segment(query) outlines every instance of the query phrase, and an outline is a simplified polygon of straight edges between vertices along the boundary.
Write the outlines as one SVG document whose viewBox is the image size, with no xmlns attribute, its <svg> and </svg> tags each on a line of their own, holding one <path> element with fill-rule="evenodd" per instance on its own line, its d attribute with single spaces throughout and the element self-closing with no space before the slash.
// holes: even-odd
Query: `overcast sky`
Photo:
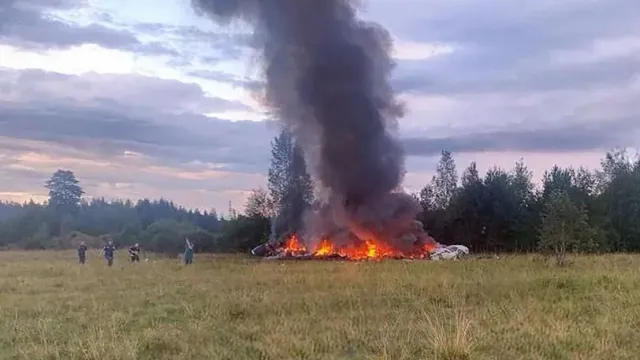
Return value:
<svg viewBox="0 0 640 360">
<path fill-rule="evenodd" d="M 222 30 L 195 14 L 186 0 L 0 0 L 0 199 L 18 201 L 45 199 L 44 180 L 59 167 L 75 171 L 88 196 L 114 198 L 165 197 L 185 206 L 226 212 L 229 200 L 240 209 L 250 189 L 266 185 L 270 143 L 278 128 L 265 121 L 265 111 L 256 99 L 260 84 L 258 58 L 247 46 L 249 39 L 242 26 Z M 408 153 L 405 187 L 416 191 L 431 178 L 442 148 L 453 151 L 460 171 L 474 160 L 483 171 L 494 164 L 508 169 L 522 157 L 538 178 L 553 164 L 595 167 L 606 150 L 616 147 L 637 148 L 640 136 L 640 0 L 367 0 L 361 16 L 382 24 L 395 35 L 397 65 L 392 81 L 408 109 L 399 131 Z"/>
</svg>

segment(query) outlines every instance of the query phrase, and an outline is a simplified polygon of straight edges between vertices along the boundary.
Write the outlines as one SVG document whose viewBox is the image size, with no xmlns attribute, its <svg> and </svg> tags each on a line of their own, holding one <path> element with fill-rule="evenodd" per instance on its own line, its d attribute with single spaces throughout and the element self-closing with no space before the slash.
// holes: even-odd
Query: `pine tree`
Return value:
<svg viewBox="0 0 640 360">
<path fill-rule="evenodd" d="M 432 181 L 432 186 L 434 193 L 435 206 L 440 209 L 444 209 L 448 207 L 454 195 L 458 185 L 458 177 L 455 162 L 450 151 L 442 151 L 442 156 L 437 166 L 436 173 Z"/>
<path fill-rule="evenodd" d="M 46 183 L 45 186 L 49 191 L 49 205 L 55 208 L 60 208 L 69 209 L 76 208 L 79 204 L 84 193 L 84 192 L 75 176 L 73 172 L 68 170 L 57 170 Z"/>
<path fill-rule="evenodd" d="M 303 225 L 303 214 L 313 201 L 313 182 L 307 170 L 304 155 L 302 150 L 293 137 L 288 131 L 284 130 L 272 141 L 272 156 L 268 182 L 271 200 L 275 206 L 277 214 L 273 222 L 272 231 L 272 239 L 279 238 L 286 233 L 300 231 Z"/>
</svg>

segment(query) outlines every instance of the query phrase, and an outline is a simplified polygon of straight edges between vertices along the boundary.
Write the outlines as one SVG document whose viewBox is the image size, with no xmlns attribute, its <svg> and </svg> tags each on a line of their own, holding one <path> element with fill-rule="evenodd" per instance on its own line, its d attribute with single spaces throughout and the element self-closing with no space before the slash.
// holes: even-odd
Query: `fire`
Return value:
<svg viewBox="0 0 640 360">
<path fill-rule="evenodd" d="M 323 239 L 318 245 L 312 253 L 314 256 L 324 256 L 337 255 L 351 259 L 372 259 L 381 257 L 379 253 L 379 248 L 374 241 L 370 240 L 365 241 L 361 247 L 354 247 L 337 249 L 331 240 L 327 239 Z"/>
<path fill-rule="evenodd" d="M 306 248 L 300 240 L 297 235 L 294 234 L 288 238 L 284 246 L 284 251 L 290 254 L 299 253 L 306 253 Z"/>
<path fill-rule="evenodd" d="M 252 250 L 252 254 L 262 256 L 279 259 L 337 259 L 360 260 L 375 260 L 391 258 L 398 259 L 429 259 L 442 246 L 425 231 L 421 222 L 414 220 L 401 218 L 399 221 L 387 223 L 382 225 L 368 224 L 348 223 L 346 228 L 331 233 L 320 238 L 304 239 L 295 233 L 287 237 L 280 242 L 261 245 Z"/>
<path fill-rule="evenodd" d="M 315 251 L 314 250 L 314 255 L 323 256 L 330 255 L 335 253 L 334 245 L 331 241 L 327 239 L 323 239 L 320 243 Z"/>
<path fill-rule="evenodd" d="M 369 240 L 365 242 L 365 244 L 367 248 L 367 257 L 370 258 L 376 258 L 378 254 L 377 248 L 375 243 L 373 241 Z"/>
<path fill-rule="evenodd" d="M 375 238 L 370 238 L 366 240 L 355 242 L 343 247 L 338 247 L 331 239 L 327 238 L 322 239 L 312 251 L 309 251 L 297 235 L 291 235 L 285 242 L 282 248 L 283 252 L 288 255 L 303 255 L 315 257 L 325 257 L 336 256 L 352 260 L 359 260 L 391 258 L 423 258 L 431 252 L 437 247 L 437 243 L 430 238 L 426 243 L 410 254 L 405 254 L 397 250 L 392 248 L 385 242 Z"/>
<path fill-rule="evenodd" d="M 432 252 L 438 247 L 438 243 L 434 240 L 431 238 L 429 238 L 429 241 L 425 242 L 424 246 L 423 247 L 424 251 L 428 253 Z"/>
</svg>

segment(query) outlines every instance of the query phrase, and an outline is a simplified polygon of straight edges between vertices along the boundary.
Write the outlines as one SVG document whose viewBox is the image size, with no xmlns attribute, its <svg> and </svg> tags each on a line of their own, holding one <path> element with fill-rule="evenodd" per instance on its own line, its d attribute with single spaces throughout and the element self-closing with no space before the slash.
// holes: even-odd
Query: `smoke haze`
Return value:
<svg viewBox="0 0 640 360">
<path fill-rule="evenodd" d="M 252 26 L 256 44 L 262 56 L 266 81 L 266 100 L 280 122 L 292 132 L 305 152 L 313 176 L 327 196 L 323 208 L 309 219 L 308 231 L 316 235 L 348 227 L 353 235 L 365 228 L 376 233 L 400 213 L 416 214 L 418 208 L 411 197 L 392 193 L 401 184 L 404 173 L 404 151 L 390 131 L 396 127 L 398 118 L 402 116 L 402 106 L 395 98 L 389 82 L 389 76 L 394 64 L 391 58 L 392 43 L 390 34 L 379 25 L 359 20 L 356 16 L 356 2 L 345 0 L 192 0 L 193 7 L 201 14 L 205 14 L 221 25 L 236 20 L 244 21 Z"/>
</svg>

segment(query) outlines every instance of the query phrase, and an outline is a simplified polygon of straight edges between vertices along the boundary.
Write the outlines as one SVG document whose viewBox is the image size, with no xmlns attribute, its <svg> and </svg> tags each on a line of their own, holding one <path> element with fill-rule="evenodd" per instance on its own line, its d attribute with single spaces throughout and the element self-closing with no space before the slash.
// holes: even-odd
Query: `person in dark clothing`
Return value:
<svg viewBox="0 0 640 360">
<path fill-rule="evenodd" d="M 140 260 L 140 248 L 138 243 L 136 243 L 136 244 L 130 247 L 129 250 L 129 254 L 131 262 L 139 262 Z"/>
<path fill-rule="evenodd" d="M 115 248 L 110 240 L 104 247 L 102 251 L 109 267 L 113 265 L 113 263 Z"/>
<path fill-rule="evenodd" d="M 78 246 L 77 252 L 78 254 L 79 263 L 81 264 L 85 264 L 86 258 L 86 256 L 87 246 L 86 246 L 84 241 L 82 241 Z"/>
</svg>

